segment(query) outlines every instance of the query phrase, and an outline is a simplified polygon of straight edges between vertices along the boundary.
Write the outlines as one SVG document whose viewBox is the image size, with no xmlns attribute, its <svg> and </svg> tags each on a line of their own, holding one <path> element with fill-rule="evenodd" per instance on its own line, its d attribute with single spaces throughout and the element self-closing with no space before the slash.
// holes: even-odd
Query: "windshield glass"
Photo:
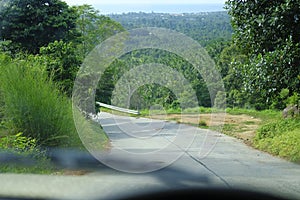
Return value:
<svg viewBox="0 0 300 200">
<path fill-rule="evenodd" d="M 0 198 L 53 199 L 120 199 L 163 191 L 174 191 L 167 195 L 175 195 L 177 191 L 188 191 L 179 197 L 190 195 L 223 198 L 225 194 L 237 195 L 241 198 L 252 197 L 300 199 L 300 119 L 299 115 L 300 95 L 300 4 L 297 0 L 271 1 L 218 0 L 212 1 L 199 0 L 175 1 L 124 1 L 20 0 L 0 0 Z"/>
</svg>

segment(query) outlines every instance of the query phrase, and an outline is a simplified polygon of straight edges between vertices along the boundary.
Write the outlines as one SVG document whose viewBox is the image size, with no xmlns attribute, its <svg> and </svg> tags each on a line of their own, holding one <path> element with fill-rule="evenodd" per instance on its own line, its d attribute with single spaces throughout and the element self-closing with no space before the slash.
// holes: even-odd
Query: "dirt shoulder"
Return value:
<svg viewBox="0 0 300 200">
<path fill-rule="evenodd" d="M 210 114 L 179 114 L 157 115 L 151 115 L 151 118 L 171 121 L 175 121 L 179 123 L 189 124 L 192 125 L 197 126 L 201 128 L 206 128 L 220 131 L 225 134 L 235 137 L 244 141 L 248 145 L 252 145 L 253 138 L 255 137 L 256 130 L 257 130 L 261 121 L 260 119 L 249 116 L 244 114 L 240 115 L 235 115 L 219 113 L 214 113 Z"/>
</svg>

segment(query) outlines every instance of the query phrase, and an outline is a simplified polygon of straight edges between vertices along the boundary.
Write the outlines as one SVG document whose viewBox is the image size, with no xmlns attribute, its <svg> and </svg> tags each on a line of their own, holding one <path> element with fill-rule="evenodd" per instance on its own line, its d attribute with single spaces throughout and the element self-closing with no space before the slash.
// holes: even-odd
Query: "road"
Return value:
<svg viewBox="0 0 300 200">
<path fill-rule="evenodd" d="M 101 166 L 97 170 L 82 176 L 32 175 L 0 174 L 0 194 L 5 195 L 13 194 L 19 196 L 42 197 L 60 199 L 104 199 L 117 198 L 121 195 L 130 195 L 131 193 L 167 189 L 197 187 L 207 188 L 211 187 L 236 188 L 275 194 L 280 197 L 288 197 L 292 199 L 300 199 L 300 166 L 275 157 L 247 146 L 239 140 L 219 133 L 190 126 L 176 123 L 149 119 L 117 116 L 106 113 L 101 113 L 100 122 L 111 140 L 112 148 L 109 153 L 103 157 L 102 162 L 115 169 Z"/>
</svg>

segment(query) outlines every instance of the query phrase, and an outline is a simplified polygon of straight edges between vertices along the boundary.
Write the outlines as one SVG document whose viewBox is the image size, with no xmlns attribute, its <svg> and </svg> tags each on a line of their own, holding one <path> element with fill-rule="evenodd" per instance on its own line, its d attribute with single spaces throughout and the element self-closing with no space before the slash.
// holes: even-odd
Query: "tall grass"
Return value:
<svg viewBox="0 0 300 200">
<path fill-rule="evenodd" d="M 51 146 L 65 146 L 74 145 L 74 143 L 78 143 L 79 139 L 75 128 L 72 116 L 71 102 L 68 98 L 61 94 L 56 84 L 51 80 L 41 64 L 33 59 L 25 60 L 8 60 L 2 56 L 0 59 L 0 92 L 3 103 L 2 113 L 5 121 L 10 124 L 10 129 L 16 132 L 23 132 L 24 136 L 35 138 L 40 145 Z"/>
</svg>

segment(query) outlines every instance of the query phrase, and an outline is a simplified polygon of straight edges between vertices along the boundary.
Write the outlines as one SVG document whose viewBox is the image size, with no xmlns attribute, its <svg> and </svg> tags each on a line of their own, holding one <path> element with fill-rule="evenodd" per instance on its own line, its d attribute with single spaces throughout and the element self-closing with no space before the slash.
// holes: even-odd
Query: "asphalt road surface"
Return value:
<svg viewBox="0 0 300 200">
<path fill-rule="evenodd" d="M 117 199 L 123 196 L 155 190 L 197 187 L 202 188 L 219 188 L 244 189 L 272 194 L 279 197 L 285 197 L 291 199 L 300 199 L 300 166 L 275 157 L 247 146 L 242 142 L 234 138 L 215 132 L 177 123 L 149 119 L 117 116 L 101 112 L 100 121 L 111 141 L 112 149 L 100 159 L 104 165 L 99 165 L 99 169 L 81 176 L 35 175 L 0 174 L 0 195 L 8 195 L 60 199 Z"/>
</svg>

